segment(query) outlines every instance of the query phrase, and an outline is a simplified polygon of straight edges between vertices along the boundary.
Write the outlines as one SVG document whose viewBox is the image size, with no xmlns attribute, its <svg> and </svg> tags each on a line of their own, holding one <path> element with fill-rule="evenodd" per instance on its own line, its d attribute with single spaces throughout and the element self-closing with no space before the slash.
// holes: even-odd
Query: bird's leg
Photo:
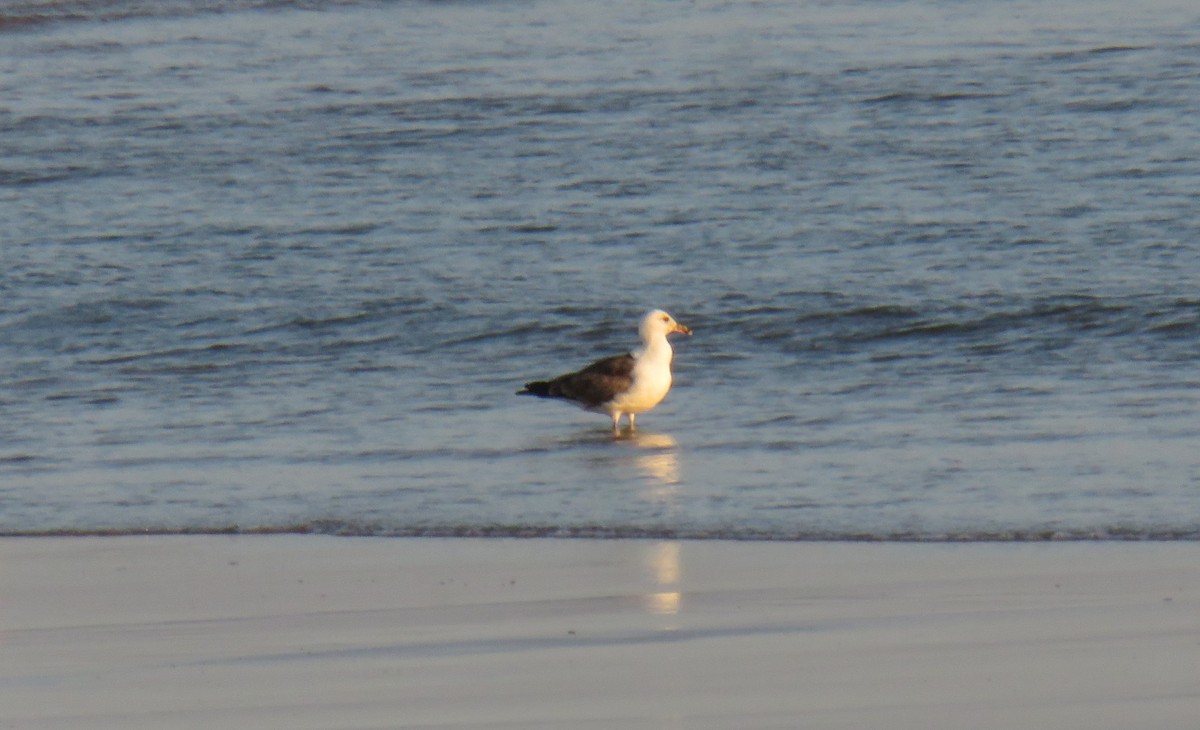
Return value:
<svg viewBox="0 0 1200 730">
<path fill-rule="evenodd" d="M 620 431 L 619 425 L 621 416 L 621 412 L 617 411 L 612 414 L 612 428 L 614 436 L 619 435 Z"/>
<path fill-rule="evenodd" d="M 628 417 L 629 427 L 629 431 L 632 432 L 636 430 L 635 421 L 635 414 L 629 412 Z"/>
</svg>

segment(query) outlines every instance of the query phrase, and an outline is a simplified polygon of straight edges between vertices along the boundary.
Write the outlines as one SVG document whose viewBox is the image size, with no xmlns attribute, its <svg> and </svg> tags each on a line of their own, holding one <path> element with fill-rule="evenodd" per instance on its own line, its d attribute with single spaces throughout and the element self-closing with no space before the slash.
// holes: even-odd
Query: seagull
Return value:
<svg viewBox="0 0 1200 730">
<path fill-rule="evenodd" d="M 641 319 L 638 330 L 643 346 L 629 353 L 601 359 L 581 370 L 559 376 L 551 380 L 529 382 L 516 394 L 571 401 L 588 411 L 607 414 L 611 417 L 614 435 L 620 433 L 619 425 L 622 415 L 628 416 L 629 431 L 635 430 L 635 416 L 656 407 L 667 395 L 672 383 L 671 366 L 673 351 L 666 336 L 673 333 L 691 334 L 691 329 L 678 323 L 668 312 L 656 309 L 648 312 Z"/>
</svg>

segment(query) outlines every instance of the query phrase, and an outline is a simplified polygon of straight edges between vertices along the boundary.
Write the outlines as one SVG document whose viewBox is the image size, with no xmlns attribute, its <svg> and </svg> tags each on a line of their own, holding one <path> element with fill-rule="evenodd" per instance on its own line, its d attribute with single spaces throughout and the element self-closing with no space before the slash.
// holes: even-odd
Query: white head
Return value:
<svg viewBox="0 0 1200 730">
<path fill-rule="evenodd" d="M 680 324 L 669 314 L 662 310 L 655 309 L 650 311 L 643 316 L 639 326 L 639 333 L 643 342 L 649 343 L 654 339 L 673 333 L 691 334 L 690 328 Z"/>
</svg>

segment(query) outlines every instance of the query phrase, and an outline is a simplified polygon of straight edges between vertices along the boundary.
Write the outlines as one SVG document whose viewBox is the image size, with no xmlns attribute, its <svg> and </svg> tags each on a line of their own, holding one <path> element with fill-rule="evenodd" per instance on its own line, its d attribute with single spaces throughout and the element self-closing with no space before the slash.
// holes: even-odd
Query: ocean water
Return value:
<svg viewBox="0 0 1200 730">
<path fill-rule="evenodd" d="M 0 534 L 297 531 L 379 535 L 556 535 L 818 539 L 1200 539 L 1200 6 L 1182 0 L 1037 2 L 956 0 L 722 1 L 377 0 L 20 0 L 0 4 Z M 648 307 L 664 307 L 696 332 L 676 341 L 675 388 L 632 437 L 613 440 L 605 417 L 513 395 L 524 381 L 558 374 L 636 344 L 636 318 Z"/>
</svg>

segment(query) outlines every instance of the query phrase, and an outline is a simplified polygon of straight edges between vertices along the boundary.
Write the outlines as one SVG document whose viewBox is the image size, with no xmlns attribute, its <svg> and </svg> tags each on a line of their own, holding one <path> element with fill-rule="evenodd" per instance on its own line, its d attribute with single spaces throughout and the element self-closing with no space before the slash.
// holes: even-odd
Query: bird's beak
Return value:
<svg viewBox="0 0 1200 730">
<path fill-rule="evenodd" d="M 689 336 L 692 334 L 692 330 L 688 327 L 678 323 L 677 322 L 672 330 L 672 332 L 684 334 Z"/>
</svg>

